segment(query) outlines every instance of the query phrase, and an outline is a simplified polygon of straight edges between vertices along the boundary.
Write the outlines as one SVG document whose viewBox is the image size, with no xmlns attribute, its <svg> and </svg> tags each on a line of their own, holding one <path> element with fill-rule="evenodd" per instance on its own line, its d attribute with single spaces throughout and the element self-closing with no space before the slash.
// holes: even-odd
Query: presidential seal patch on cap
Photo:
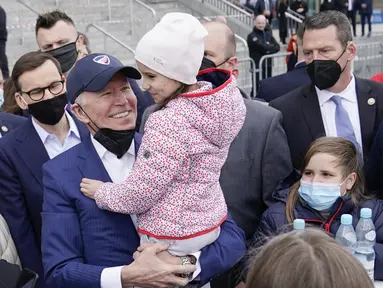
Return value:
<svg viewBox="0 0 383 288">
<path fill-rule="evenodd" d="M 93 60 L 95 62 L 99 64 L 105 65 L 109 65 L 110 64 L 110 60 L 108 56 L 106 55 L 98 55 L 100 56 L 96 56 Z"/>
</svg>

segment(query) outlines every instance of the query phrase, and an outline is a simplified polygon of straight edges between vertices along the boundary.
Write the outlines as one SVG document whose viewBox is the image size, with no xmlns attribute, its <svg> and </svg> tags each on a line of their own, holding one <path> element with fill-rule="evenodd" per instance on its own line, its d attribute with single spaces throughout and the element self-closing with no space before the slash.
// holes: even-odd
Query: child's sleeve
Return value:
<svg viewBox="0 0 383 288">
<path fill-rule="evenodd" d="M 149 119 L 145 127 L 145 131 L 135 164 L 131 173 L 122 184 L 105 183 L 98 189 L 95 195 L 95 199 L 99 208 L 119 213 L 128 214 L 137 214 L 144 213 L 156 204 L 172 184 L 173 179 L 180 169 L 181 165 L 186 165 L 187 153 L 186 145 L 182 142 L 182 136 L 178 126 L 172 121 L 167 120 L 162 113 L 155 112 Z"/>
</svg>

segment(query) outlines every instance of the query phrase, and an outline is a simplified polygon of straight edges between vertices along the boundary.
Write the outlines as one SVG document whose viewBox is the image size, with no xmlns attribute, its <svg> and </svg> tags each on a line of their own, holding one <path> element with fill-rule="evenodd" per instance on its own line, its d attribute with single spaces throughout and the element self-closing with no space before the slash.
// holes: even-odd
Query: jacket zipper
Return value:
<svg viewBox="0 0 383 288">
<path fill-rule="evenodd" d="M 342 207 L 344 202 L 342 201 L 339 206 L 335 213 L 333 215 L 328 222 L 323 221 L 314 219 L 302 219 L 305 220 L 307 222 L 313 222 L 322 223 L 322 224 L 324 227 L 325 231 L 330 233 L 330 229 L 332 224 L 335 219 L 335 218 L 339 213 Z"/>
</svg>

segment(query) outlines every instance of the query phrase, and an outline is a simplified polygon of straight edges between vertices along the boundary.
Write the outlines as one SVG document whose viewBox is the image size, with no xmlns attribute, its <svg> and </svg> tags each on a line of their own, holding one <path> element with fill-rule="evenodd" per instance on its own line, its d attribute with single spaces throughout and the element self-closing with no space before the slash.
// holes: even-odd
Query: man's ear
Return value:
<svg viewBox="0 0 383 288">
<path fill-rule="evenodd" d="M 20 108 L 20 109 L 24 110 L 28 109 L 28 105 L 21 95 L 19 94 L 21 93 L 17 92 L 15 94 L 15 98 L 16 102 Z"/>
<path fill-rule="evenodd" d="M 90 120 L 83 110 L 80 107 L 77 103 L 75 103 L 71 105 L 71 110 L 75 115 L 79 121 L 85 124 L 89 124 L 90 122 Z"/>
</svg>

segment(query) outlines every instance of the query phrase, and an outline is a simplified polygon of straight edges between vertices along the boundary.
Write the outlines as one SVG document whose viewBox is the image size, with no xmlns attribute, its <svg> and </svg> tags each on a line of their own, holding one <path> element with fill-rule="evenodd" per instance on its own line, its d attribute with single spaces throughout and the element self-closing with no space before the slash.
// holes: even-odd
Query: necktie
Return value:
<svg viewBox="0 0 383 288">
<path fill-rule="evenodd" d="M 341 103 L 341 99 L 342 100 L 340 96 L 334 95 L 331 99 L 336 105 L 335 120 L 336 128 L 338 137 L 342 137 L 347 139 L 351 141 L 356 147 L 359 152 L 361 152 L 362 151 L 360 146 L 356 139 L 355 133 L 351 122 L 349 116 L 347 112 L 344 108 Z"/>
</svg>

